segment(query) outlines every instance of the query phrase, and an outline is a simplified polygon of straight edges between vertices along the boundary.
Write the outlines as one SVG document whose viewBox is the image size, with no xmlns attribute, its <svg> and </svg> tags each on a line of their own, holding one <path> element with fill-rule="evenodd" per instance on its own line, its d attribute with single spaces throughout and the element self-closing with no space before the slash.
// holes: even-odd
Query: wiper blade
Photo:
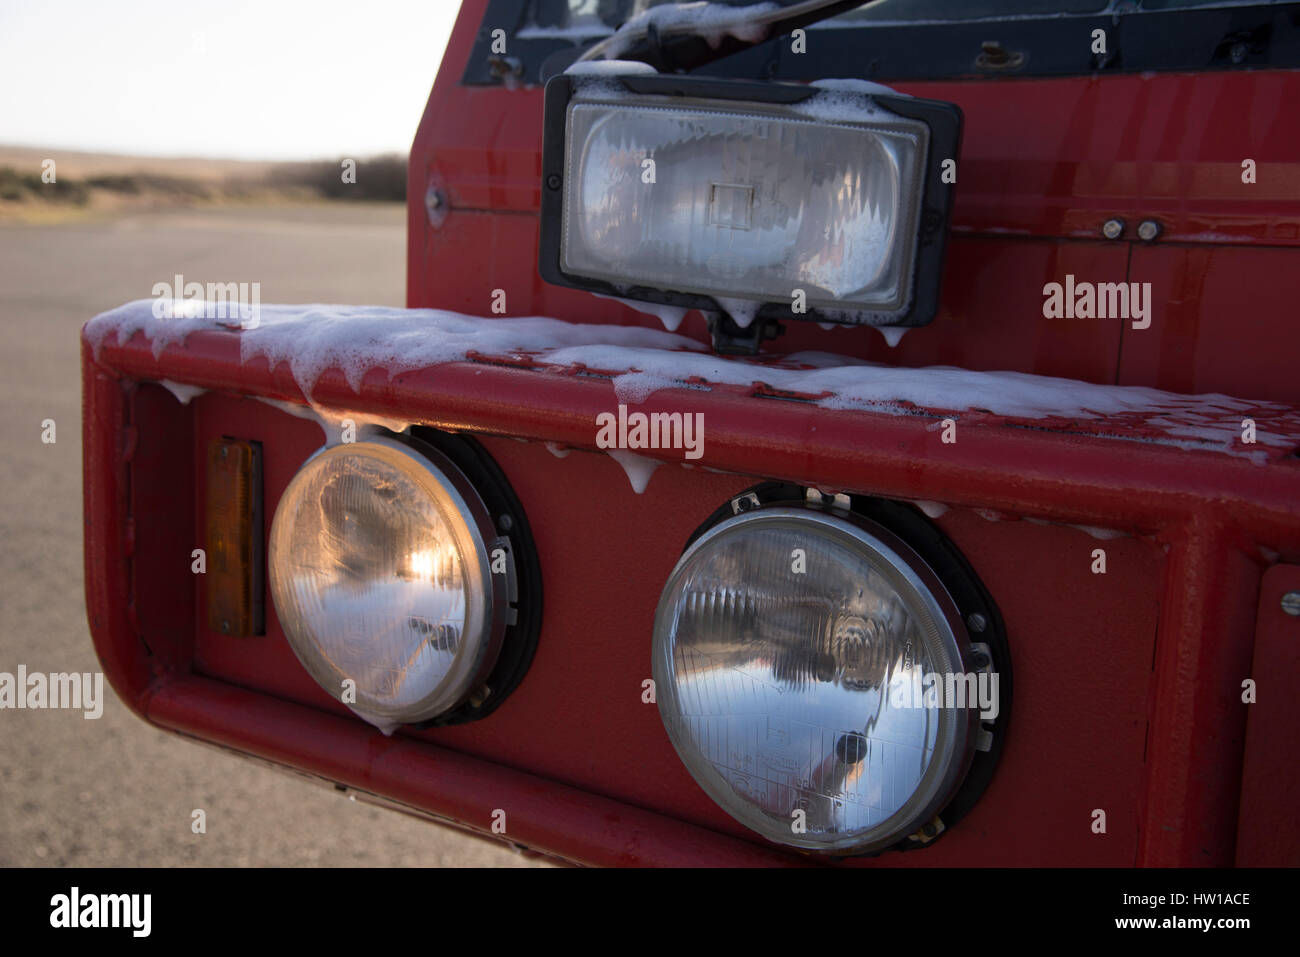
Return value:
<svg viewBox="0 0 1300 957">
<path fill-rule="evenodd" d="M 786 6 L 764 3 L 736 7 L 713 3 L 672 4 L 655 7 L 630 20 L 611 36 L 595 44 L 578 57 L 578 61 L 613 59 L 647 62 L 661 72 L 686 72 L 764 42 L 768 39 L 863 6 L 862 0 L 801 0 Z"/>
</svg>

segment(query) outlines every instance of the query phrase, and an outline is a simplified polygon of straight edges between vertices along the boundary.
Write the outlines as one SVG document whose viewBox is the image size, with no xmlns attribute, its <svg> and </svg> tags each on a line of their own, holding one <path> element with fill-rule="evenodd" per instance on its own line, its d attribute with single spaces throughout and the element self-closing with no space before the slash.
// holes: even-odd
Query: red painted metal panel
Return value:
<svg viewBox="0 0 1300 957">
<path fill-rule="evenodd" d="M 1149 866 L 1222 866 L 1232 862 L 1245 715 L 1236 689 L 1249 664 L 1254 608 L 1260 570 L 1222 514 L 1208 509 L 1189 518 L 1184 527 L 1170 529 L 1165 539 L 1172 545 L 1154 664 L 1147 755 L 1148 768 L 1138 864 Z"/>
<path fill-rule="evenodd" d="M 1158 244 L 1134 247 L 1129 278 L 1135 282 L 1150 282 L 1155 307 L 1151 329 L 1125 329 L 1119 379 L 1120 384 L 1150 384 L 1162 389 L 1187 393 L 1215 392 L 1294 403 L 1300 401 L 1300 349 L 1296 349 L 1296 303 L 1300 303 L 1300 274 L 1294 249 L 1209 247 Z"/>
<path fill-rule="evenodd" d="M 106 677 L 121 699 L 135 711 L 142 712 L 152 688 L 153 668 L 148 649 L 141 640 L 138 623 L 133 614 L 132 555 L 135 541 L 128 510 L 130 464 L 139 434 L 129 419 L 129 404 L 124 393 L 132 385 L 90 360 L 89 347 L 83 343 L 82 391 L 84 539 L 85 543 L 84 573 L 87 615 L 95 648 Z"/>
<path fill-rule="evenodd" d="M 1127 271 L 1128 248 L 1124 243 L 1074 243 L 994 238 L 970 239 L 956 237 L 950 242 L 939 313 L 930 325 L 908 331 L 900 344 L 892 350 L 874 329 L 832 333 L 828 344 L 825 332 L 813 326 L 787 332 L 804 349 L 825 349 L 831 344 L 837 353 L 859 354 L 872 361 L 912 367 L 946 365 L 979 370 L 1014 370 L 1101 383 L 1114 383 L 1122 323 L 1121 319 L 1045 320 L 1042 315 L 1044 285 L 1074 275 L 1078 281 L 1124 282 Z M 839 349 L 840 335 L 864 337 L 865 351 Z"/>
<path fill-rule="evenodd" d="M 1271 71 L 1138 74 L 1051 79 L 1012 79 L 899 85 L 908 93 L 959 103 L 966 117 L 954 228 L 960 231 L 991 231 L 1096 238 L 1104 219 L 1115 215 L 1127 221 L 1131 232 L 1142 217 L 1160 220 L 1170 241 L 1300 244 L 1300 133 L 1290 107 L 1300 93 L 1300 70 Z M 1242 183 L 1242 160 L 1255 159 L 1258 176 L 1255 184 Z"/>
<path fill-rule="evenodd" d="M 507 839 L 528 846 L 547 848 L 573 862 L 611 866 L 692 866 L 707 862 L 712 866 L 798 866 L 802 860 L 551 782 L 400 737 L 386 738 L 366 725 L 243 690 L 231 685 L 191 676 L 174 680 L 160 688 L 150 703 L 147 718 L 161 727 L 279 763 L 303 768 L 332 781 L 389 798 L 483 834 L 491 825 L 491 809 L 507 803 Z"/>
<path fill-rule="evenodd" d="M 193 655 L 192 628 L 195 594 L 206 594 L 203 577 L 193 572 L 194 549 L 208 547 L 198 529 L 206 528 L 202 521 L 191 521 L 188 510 L 176 511 L 178 497 L 199 486 L 194 477 L 205 473 L 184 453 L 193 443 L 194 430 L 192 412 L 161 387 L 142 383 L 132 389 L 130 407 L 136 437 L 129 482 L 130 521 L 134 543 L 130 567 L 133 611 L 143 641 L 149 646 L 157 668 L 188 670 Z"/>
<path fill-rule="evenodd" d="M 1300 818 L 1296 812 L 1296 770 L 1300 763 L 1300 627 L 1300 617 L 1284 612 L 1281 599 L 1289 592 L 1300 594 L 1300 565 L 1277 565 L 1267 570 L 1261 579 L 1253 661 L 1248 673 L 1237 677 L 1235 693 L 1240 702 L 1242 678 L 1249 677 L 1256 683 L 1256 702 L 1242 706 L 1248 714 L 1242 780 L 1236 863 L 1240 866 L 1300 866 Z"/>
</svg>

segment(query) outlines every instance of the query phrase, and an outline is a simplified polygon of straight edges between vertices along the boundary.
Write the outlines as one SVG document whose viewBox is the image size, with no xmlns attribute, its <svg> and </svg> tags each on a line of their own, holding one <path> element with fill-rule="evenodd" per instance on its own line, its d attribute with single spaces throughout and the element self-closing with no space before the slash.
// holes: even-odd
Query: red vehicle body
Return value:
<svg viewBox="0 0 1300 957">
<path fill-rule="evenodd" d="M 485 720 L 383 737 L 319 688 L 292 655 L 268 600 L 265 636 L 238 639 L 210 631 L 186 554 L 203 535 L 205 447 L 213 436 L 232 435 L 262 443 L 266 524 L 297 467 L 322 443 L 318 427 L 252 397 L 306 403 L 287 366 L 242 360 L 236 332 L 199 332 L 155 357 L 145 337 L 83 349 L 87 607 L 96 649 L 116 693 L 149 723 L 373 795 L 485 835 L 495 808 L 509 811 L 508 841 L 574 862 L 610 865 L 764 865 L 829 863 L 762 841 L 728 816 L 691 779 L 639 689 L 649 672 L 649 635 L 661 589 L 690 534 L 721 502 L 764 479 L 950 507 L 935 522 L 977 571 L 1004 615 L 1016 674 L 1015 710 L 996 774 L 971 813 L 928 849 L 837 861 L 835 866 L 1042 864 L 1171 866 L 1293 864 L 1300 860 L 1300 829 L 1292 812 L 1300 735 L 1300 619 L 1284 612 L 1282 595 L 1300 589 L 1300 348 L 1300 170 L 1300 70 L 1266 70 L 899 82 L 901 92 L 959 104 L 965 116 L 960 173 L 938 317 L 891 350 L 874 331 L 789 328 L 772 350 L 827 349 L 892 365 L 1004 370 L 1185 393 L 1220 392 L 1258 402 L 1257 430 L 1289 440 L 1251 458 L 1166 443 L 1145 415 L 1036 422 L 961 410 L 962 441 L 944 445 L 933 425 L 950 410 L 828 411 L 766 387 L 696 383 L 689 400 L 708 415 L 709 441 L 702 468 L 684 468 L 666 450 L 643 495 L 634 494 L 618 463 L 595 451 L 593 419 L 616 405 L 606 371 L 554 367 L 522 355 L 486 355 L 397 375 L 373 368 L 355 392 L 336 369 L 316 383 L 316 403 L 476 435 L 505 473 L 529 517 L 545 582 L 545 608 L 536 656 L 522 685 Z M 410 154 L 407 304 L 486 316 L 493 288 L 505 288 L 510 315 L 656 327 L 656 320 L 615 302 L 544 283 L 537 272 L 542 89 L 460 82 L 483 22 L 486 0 L 465 2 Z M 1122 320 L 1044 321 L 1040 289 L 1065 276 L 1152 283 L 1156 306 L 1151 329 L 1135 330 Z M 209 390 L 184 406 L 156 383 L 165 379 Z M 645 411 L 680 409 L 683 390 L 663 389 L 646 400 Z M 1137 241 L 1131 226 L 1149 218 L 1162 226 L 1156 242 Z M 424 199 L 432 188 L 445 200 L 445 219 L 432 223 Z M 1116 217 L 1130 225 L 1122 239 L 1102 239 L 1102 223 Z M 702 316 L 689 313 L 681 332 L 708 342 Z M 1100 526 L 1126 533 L 1101 543 L 1075 526 Z M 1088 570 L 1097 546 L 1107 549 L 1107 574 Z M 1259 181 L 1243 185 L 1243 159 L 1256 161 Z M 1106 833 L 1090 828 L 1094 808 L 1107 811 Z M 1257 682 L 1258 701 L 1243 703 L 1243 680 Z M 561 460 L 544 443 L 577 450 Z"/>
</svg>

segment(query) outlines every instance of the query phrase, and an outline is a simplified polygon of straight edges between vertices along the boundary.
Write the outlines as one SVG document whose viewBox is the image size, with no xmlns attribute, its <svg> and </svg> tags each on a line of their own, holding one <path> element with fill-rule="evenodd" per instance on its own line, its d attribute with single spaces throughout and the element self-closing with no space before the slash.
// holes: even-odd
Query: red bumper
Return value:
<svg viewBox="0 0 1300 957">
<path fill-rule="evenodd" d="M 197 453 L 210 435 L 235 433 L 264 442 L 267 523 L 294 469 L 322 440 L 314 424 L 240 396 L 305 401 L 287 368 L 240 360 L 237 335 L 205 331 L 155 357 L 144 338 L 83 351 L 87 605 L 94 641 L 110 683 L 149 722 L 381 795 L 482 832 L 498 807 L 508 810 L 508 840 L 580 862 L 596 864 L 799 864 L 805 859 L 755 839 L 713 805 L 679 765 L 654 710 L 639 700 L 640 682 L 649 672 L 649 624 L 659 589 L 691 530 L 730 495 L 763 478 L 952 506 L 938 522 L 976 568 L 1006 616 L 1017 681 L 1016 712 L 998 775 L 974 812 L 930 849 L 856 864 L 1087 864 L 1218 865 L 1300 859 L 1300 834 L 1281 809 L 1297 784 L 1295 710 L 1252 711 L 1242 700 L 1242 680 L 1254 677 L 1263 695 L 1289 696 L 1300 673 L 1294 654 L 1266 658 L 1279 673 L 1252 673 L 1263 568 L 1300 588 L 1300 463 L 1292 444 L 1267 447 L 1262 464 L 1239 455 L 1174 447 L 1143 421 L 1029 422 L 963 412 L 959 442 L 943 444 L 933 409 L 900 414 L 832 411 L 760 388 L 708 387 L 656 391 L 642 411 L 705 410 L 709 436 L 702 470 L 661 465 L 644 496 L 633 495 L 619 467 L 604 455 L 552 456 L 540 443 L 592 449 L 595 417 L 617 405 L 607 376 L 507 357 L 484 358 L 393 376 L 373 369 L 355 393 L 337 371 L 326 372 L 313 391 L 319 405 L 481 434 L 525 506 L 537 540 L 548 597 L 538 656 L 525 683 L 495 715 L 473 725 L 383 737 L 315 688 L 289 652 L 269 604 L 266 637 L 228 640 L 208 632 L 189 560 L 204 503 Z M 1273 407 L 1257 413 L 1260 434 L 1300 436 L 1300 412 Z M 149 383 L 165 379 L 212 390 L 185 406 Z M 1061 523 L 1118 528 L 1129 536 L 1101 542 Z M 1109 552 L 1107 575 L 1090 574 L 1091 553 L 1098 546 Z M 1107 811 L 1107 834 L 1092 833 L 1092 811 Z"/>
</svg>

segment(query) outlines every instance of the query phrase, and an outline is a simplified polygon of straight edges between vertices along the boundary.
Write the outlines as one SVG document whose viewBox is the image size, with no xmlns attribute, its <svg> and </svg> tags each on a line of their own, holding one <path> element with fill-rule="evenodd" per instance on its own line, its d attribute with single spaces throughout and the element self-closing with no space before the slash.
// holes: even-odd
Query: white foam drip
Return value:
<svg viewBox="0 0 1300 957">
<path fill-rule="evenodd" d="M 909 331 L 909 327 L 885 326 L 876 326 L 875 328 L 881 333 L 887 344 L 891 348 L 895 348 L 902 340 L 904 335 Z"/>
<path fill-rule="evenodd" d="M 309 406 L 258 396 L 252 397 L 291 415 L 316 422 L 321 428 L 328 446 L 343 444 L 349 423 L 354 431 L 354 437 L 348 441 L 360 441 L 368 434 L 381 430 L 398 433 L 405 432 L 411 424 L 398 419 L 347 410 L 331 409 L 316 405 Z"/>
<path fill-rule="evenodd" d="M 391 737 L 394 731 L 401 726 L 401 722 L 396 722 L 389 718 L 375 715 L 351 705 L 347 705 L 352 712 L 376 728 L 386 737 Z"/>
<path fill-rule="evenodd" d="M 1108 540 L 1130 536 L 1129 532 L 1105 527 L 1057 522 L 1030 516 L 1024 516 L 1022 520 L 1031 524 L 1046 526 L 1053 526 L 1066 527 L 1083 532 L 1098 540 Z"/>
<path fill-rule="evenodd" d="M 311 407 L 299 404 L 261 396 L 252 396 L 257 400 L 274 407 L 288 414 L 317 422 L 324 431 L 325 426 L 320 417 Z"/>
<path fill-rule="evenodd" d="M 571 75 L 598 76 L 641 75 L 655 74 L 659 71 L 649 64 L 639 61 L 610 60 L 600 60 L 578 61 L 571 64 L 564 72 Z"/>
<path fill-rule="evenodd" d="M 836 81 L 841 85 L 813 84 L 821 89 L 805 100 L 789 105 L 792 111 L 808 118 L 829 123 L 868 123 L 897 118 L 895 114 L 876 104 L 869 94 L 887 93 L 893 95 L 893 91 L 878 84 L 867 83 L 867 89 L 846 85 L 847 81 Z"/>
<path fill-rule="evenodd" d="M 615 301 L 642 313 L 657 317 L 668 332 L 676 332 L 689 310 L 687 308 L 657 303 L 647 302 L 605 295 L 597 293 L 591 293 L 598 298 Z"/>
<path fill-rule="evenodd" d="M 732 36 L 748 43 L 758 43 L 767 36 L 770 26 L 757 20 L 778 11 L 779 7 L 773 3 L 758 3 L 739 7 L 706 2 L 664 4 L 651 8 L 628 20 L 605 42 L 604 55 L 608 58 L 616 58 L 628 49 L 652 23 L 659 31 L 688 31 L 704 38 L 711 47 L 717 47 L 725 37 Z"/>
<path fill-rule="evenodd" d="M 746 328 L 751 325 L 762 303 L 754 300 L 716 296 L 712 296 L 739 327 Z"/>
<path fill-rule="evenodd" d="M 169 380 L 160 380 L 159 384 L 166 388 L 182 405 L 187 405 L 194 398 L 205 393 L 207 390 L 201 387 L 176 382 Z"/>
<path fill-rule="evenodd" d="M 639 495 L 645 491 L 651 476 L 655 469 L 662 463 L 658 460 L 620 449 L 610 449 L 606 452 L 623 468 L 634 492 Z"/>
<path fill-rule="evenodd" d="M 1073 524 L 1069 524 L 1068 527 L 1081 531 L 1096 539 L 1103 540 L 1109 540 L 1122 537 L 1126 537 L 1128 533 L 1120 530 L 1096 526 Z"/>
<path fill-rule="evenodd" d="M 558 349 L 587 346 L 616 346 L 657 352 L 678 349 L 700 351 L 706 347 L 693 339 L 645 328 L 569 323 L 542 317 L 487 319 L 438 310 L 326 305 L 262 305 L 259 325 L 239 331 L 241 363 L 264 357 L 272 367 L 287 362 L 298 386 L 309 400 L 319 376 L 332 367 L 342 371 L 350 387 L 358 392 L 364 375 L 372 369 L 386 369 L 389 375 L 464 359 L 471 352 L 489 354 L 544 353 Z M 225 330 L 219 321 L 198 315 L 167 319 L 153 316 L 152 300 L 137 300 L 93 318 L 85 329 L 96 358 L 110 333 L 121 343 L 142 332 L 157 359 L 169 345 L 182 345 L 190 334 L 203 330 Z"/>
<path fill-rule="evenodd" d="M 936 502 L 919 500 L 914 500 L 914 504 L 928 517 L 932 519 L 937 519 L 948 511 L 948 506 L 944 504 Z"/>
<path fill-rule="evenodd" d="M 812 81 L 809 85 L 823 90 L 835 92 L 848 92 L 869 95 L 885 95 L 910 98 L 910 94 L 903 93 L 883 84 L 858 78 L 827 78 Z"/>
</svg>

